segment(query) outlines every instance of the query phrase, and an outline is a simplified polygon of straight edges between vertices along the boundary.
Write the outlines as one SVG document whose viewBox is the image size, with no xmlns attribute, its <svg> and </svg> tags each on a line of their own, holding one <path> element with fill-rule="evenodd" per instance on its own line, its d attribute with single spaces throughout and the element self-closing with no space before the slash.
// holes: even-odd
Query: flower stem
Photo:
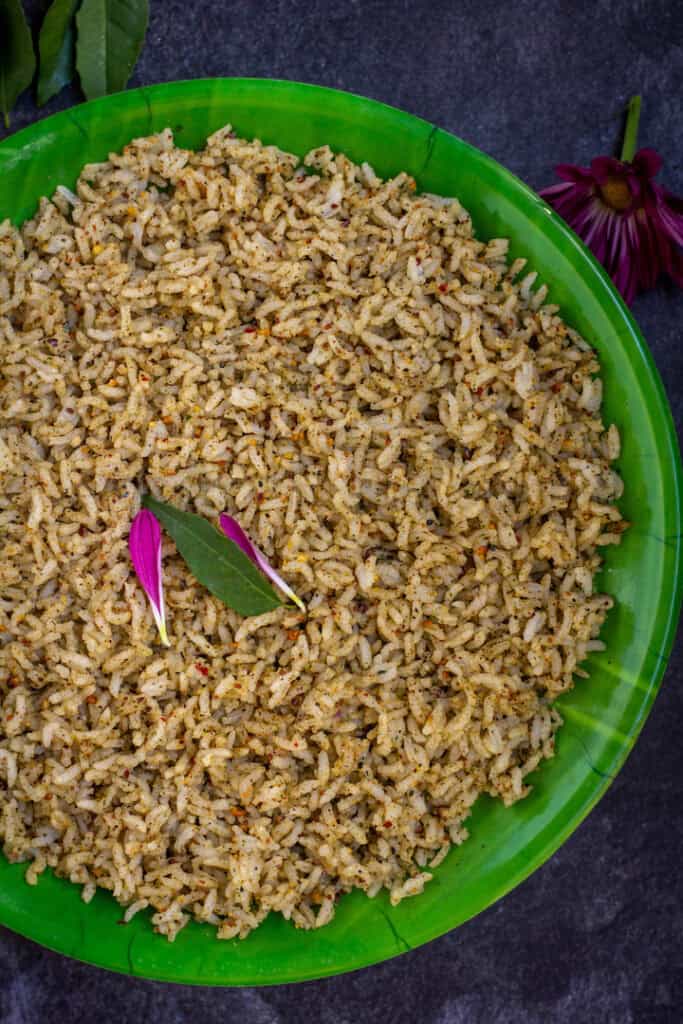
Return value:
<svg viewBox="0 0 683 1024">
<path fill-rule="evenodd" d="M 631 162 L 636 151 L 637 139 L 641 107 L 641 95 L 635 95 L 630 99 L 627 110 L 626 123 L 620 160 L 624 162 Z"/>
</svg>

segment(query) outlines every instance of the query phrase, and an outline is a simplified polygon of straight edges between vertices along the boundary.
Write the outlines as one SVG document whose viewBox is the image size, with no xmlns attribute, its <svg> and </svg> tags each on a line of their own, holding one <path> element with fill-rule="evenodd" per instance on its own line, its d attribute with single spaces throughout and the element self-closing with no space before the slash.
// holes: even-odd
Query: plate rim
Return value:
<svg viewBox="0 0 683 1024">
<path fill-rule="evenodd" d="M 223 86 L 227 83 L 250 85 L 265 89 L 297 88 L 315 95 L 343 96 L 421 125 L 429 132 L 455 139 L 460 146 L 485 161 L 496 174 L 542 209 L 582 260 L 591 277 L 623 323 L 654 388 L 659 416 L 671 457 L 669 468 L 672 486 L 670 496 L 679 523 L 683 501 L 683 471 L 680 448 L 670 405 L 658 369 L 636 321 L 603 268 L 584 244 L 559 215 L 523 181 L 487 153 L 456 135 L 415 114 L 355 92 L 287 79 L 227 76 L 177 80 L 138 87 L 72 106 L 33 123 L 0 140 L 0 165 L 12 150 L 20 152 L 51 130 L 56 132 L 81 108 L 106 107 L 124 96 L 141 96 L 146 103 L 157 93 L 182 92 L 190 88 Z M 647 694 L 640 708 L 640 714 L 613 758 L 609 772 L 597 781 L 590 797 L 562 828 L 555 832 L 519 870 L 512 872 L 504 885 L 498 887 L 479 909 L 459 923 L 464 923 L 485 910 L 519 885 L 552 856 L 583 821 L 603 796 L 630 754 L 649 714 L 660 687 L 674 642 L 683 596 L 683 538 L 676 536 L 669 599 L 665 606 L 668 615 L 662 627 L 664 640 L 656 666 L 649 675 Z M 20 912 L 6 906 L 0 897 L 0 924 L 49 949 L 85 963 L 128 976 L 181 984 L 228 987 L 263 986 L 295 983 L 338 975 L 392 959 L 408 951 L 403 949 L 387 955 L 361 957 L 341 966 L 335 965 L 297 974 L 295 978 L 250 979 L 216 978 L 182 978 L 160 971 L 131 971 L 104 961 L 96 955 L 90 957 L 72 953 L 68 948 L 36 939 Z M 428 938 L 411 948 L 418 948 L 453 930 L 458 924 L 433 931 Z M 76 885 L 62 878 L 64 885 Z"/>
</svg>

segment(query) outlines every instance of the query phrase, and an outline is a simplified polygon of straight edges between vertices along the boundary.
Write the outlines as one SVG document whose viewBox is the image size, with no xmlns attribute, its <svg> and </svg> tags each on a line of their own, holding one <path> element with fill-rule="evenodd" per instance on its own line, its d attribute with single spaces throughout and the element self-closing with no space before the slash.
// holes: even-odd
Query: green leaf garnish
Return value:
<svg viewBox="0 0 683 1024">
<path fill-rule="evenodd" d="M 77 30 L 76 61 L 83 91 L 88 99 L 96 98 L 125 88 L 143 44 L 148 22 L 148 0 L 84 0 L 76 17 Z"/>
<path fill-rule="evenodd" d="M 45 16 L 40 30 L 39 41 L 40 68 L 37 89 L 37 101 L 39 106 L 43 106 L 66 85 L 72 80 L 75 72 L 75 27 L 74 16 L 80 0 L 54 0 Z"/>
<path fill-rule="evenodd" d="M 3 112 L 5 127 L 9 129 L 9 114 L 19 96 L 31 83 L 36 67 L 36 62 L 32 39 L 20 0 L 0 0 L 0 108 Z"/>
<path fill-rule="evenodd" d="M 178 551 L 197 580 L 219 599 L 243 616 L 259 615 L 284 605 L 278 595 L 242 550 L 201 516 L 181 510 L 145 494 L 142 500 L 143 506 L 153 512 L 175 543 Z"/>
</svg>

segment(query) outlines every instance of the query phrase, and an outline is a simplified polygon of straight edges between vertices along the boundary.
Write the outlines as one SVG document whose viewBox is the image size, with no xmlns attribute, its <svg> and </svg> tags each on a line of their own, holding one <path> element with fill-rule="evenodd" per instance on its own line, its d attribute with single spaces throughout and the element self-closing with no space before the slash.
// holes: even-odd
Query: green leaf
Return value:
<svg viewBox="0 0 683 1024">
<path fill-rule="evenodd" d="M 176 547 L 197 580 L 228 606 L 244 616 L 259 615 L 283 605 L 274 590 L 240 548 L 206 520 L 198 515 L 182 511 L 149 495 L 144 495 L 142 505 L 152 511 L 175 542 Z"/>
<path fill-rule="evenodd" d="M 67 84 L 72 80 L 75 70 L 75 31 L 74 16 L 80 0 L 54 0 L 44 17 L 39 36 L 39 54 L 40 64 L 37 91 L 37 101 L 39 106 L 43 106 Z"/>
<path fill-rule="evenodd" d="M 76 17 L 77 29 L 76 62 L 83 90 L 87 98 L 91 99 L 124 89 L 135 65 L 143 44 L 148 22 L 148 0 L 83 0 Z"/>
<path fill-rule="evenodd" d="M 9 114 L 19 96 L 31 83 L 36 67 L 36 62 L 32 39 L 20 0 L 0 0 L 0 108 L 3 113 L 5 126 L 9 128 Z"/>
</svg>

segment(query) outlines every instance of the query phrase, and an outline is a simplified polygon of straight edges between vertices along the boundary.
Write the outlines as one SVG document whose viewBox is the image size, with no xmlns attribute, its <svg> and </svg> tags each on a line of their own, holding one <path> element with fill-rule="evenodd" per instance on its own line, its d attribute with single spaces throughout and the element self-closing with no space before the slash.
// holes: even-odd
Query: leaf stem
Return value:
<svg viewBox="0 0 683 1024">
<path fill-rule="evenodd" d="M 636 151 L 637 139 L 641 108 L 641 95 L 635 95 L 630 99 L 627 110 L 626 122 L 620 159 L 624 162 L 631 162 Z"/>
</svg>

